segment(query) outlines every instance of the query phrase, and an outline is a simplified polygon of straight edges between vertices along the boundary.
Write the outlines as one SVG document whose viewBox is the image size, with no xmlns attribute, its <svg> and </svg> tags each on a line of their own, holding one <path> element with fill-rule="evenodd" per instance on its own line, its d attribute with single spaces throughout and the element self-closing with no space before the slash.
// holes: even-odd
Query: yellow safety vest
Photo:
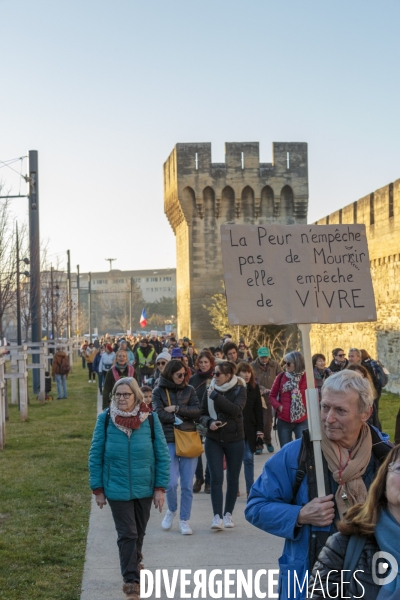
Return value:
<svg viewBox="0 0 400 600">
<path fill-rule="evenodd" d="M 144 356 L 140 348 L 137 349 L 137 354 L 139 358 L 139 368 L 144 367 L 147 362 L 150 362 L 155 352 L 154 347 L 151 351 L 147 357 Z M 146 368 L 154 368 L 154 365 L 149 365 L 151 366 Z"/>
</svg>

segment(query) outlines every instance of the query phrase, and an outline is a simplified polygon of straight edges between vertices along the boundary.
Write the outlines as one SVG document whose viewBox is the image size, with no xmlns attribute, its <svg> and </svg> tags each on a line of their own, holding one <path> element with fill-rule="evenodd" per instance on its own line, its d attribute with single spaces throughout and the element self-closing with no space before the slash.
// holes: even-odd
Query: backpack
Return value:
<svg viewBox="0 0 400 600">
<path fill-rule="evenodd" d="M 368 362 L 373 370 L 379 388 L 381 389 L 386 386 L 389 380 L 388 373 L 387 371 L 380 361 L 372 359 Z"/>
<path fill-rule="evenodd" d="M 292 505 L 296 503 L 296 497 L 305 476 L 307 475 L 308 492 L 309 500 L 310 501 L 318 496 L 313 445 L 310 437 L 309 430 L 302 431 L 302 440 L 298 457 L 298 466 L 293 491 Z M 310 568 L 312 569 L 331 532 L 317 529 L 310 534 L 308 552 L 310 564 Z M 369 426 L 372 438 L 372 453 L 381 465 L 394 445 L 385 443 L 371 426 Z M 324 455 L 322 455 L 326 496 L 331 494 L 331 487 L 328 466 Z"/>
<path fill-rule="evenodd" d="M 61 359 L 61 360 L 59 368 L 59 374 L 62 375 L 66 375 L 69 373 L 70 369 L 69 361 L 67 356 L 63 356 Z"/>
</svg>

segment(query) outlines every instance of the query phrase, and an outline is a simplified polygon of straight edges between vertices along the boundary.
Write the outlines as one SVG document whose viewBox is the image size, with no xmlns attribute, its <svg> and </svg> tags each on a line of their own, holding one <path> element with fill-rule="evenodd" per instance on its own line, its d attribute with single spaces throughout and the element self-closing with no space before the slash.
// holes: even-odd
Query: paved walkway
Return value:
<svg viewBox="0 0 400 600">
<path fill-rule="evenodd" d="M 145 568 L 153 571 L 157 569 L 168 569 L 171 578 L 173 569 L 203 569 L 241 569 L 246 573 L 248 568 L 254 572 L 260 569 L 277 569 L 282 547 L 281 539 L 258 530 L 245 521 L 244 514 L 246 499 L 244 478 L 242 469 L 240 488 L 243 494 L 238 498 L 233 517 L 236 525 L 234 529 L 217 532 L 210 529 L 212 514 L 210 495 L 202 493 L 195 494 L 194 498 L 190 523 L 194 532 L 192 536 L 181 536 L 176 516 L 172 530 L 165 532 L 159 527 L 167 506 L 161 514 L 153 508 L 148 526 L 143 549 Z M 124 596 L 122 592 L 122 582 L 120 573 L 115 528 L 108 505 L 101 510 L 97 506 L 93 497 L 87 543 L 86 556 L 82 586 L 81 600 L 122 600 Z M 255 457 L 255 476 L 260 475 L 265 461 L 271 455 L 265 454 Z M 261 581 L 261 589 L 267 592 L 265 577 Z M 180 598 L 179 579 L 174 598 Z M 161 598 L 167 598 L 162 584 L 161 589 Z M 188 586 L 187 591 L 193 590 L 193 586 Z M 237 586 L 232 586 L 231 591 L 235 590 Z"/>
</svg>

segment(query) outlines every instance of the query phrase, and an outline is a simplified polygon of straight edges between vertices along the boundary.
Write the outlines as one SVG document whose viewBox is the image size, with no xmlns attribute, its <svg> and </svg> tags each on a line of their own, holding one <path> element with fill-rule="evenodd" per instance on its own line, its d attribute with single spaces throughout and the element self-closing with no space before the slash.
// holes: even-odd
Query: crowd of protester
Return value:
<svg viewBox="0 0 400 600">
<path fill-rule="evenodd" d="M 305 572 L 310 572 L 310 586 L 315 582 L 316 568 L 327 575 L 332 564 L 339 569 L 346 565 L 346 547 L 354 537 L 376 536 L 362 546 L 357 564 L 370 559 L 372 550 L 392 551 L 400 559 L 389 538 L 388 527 L 400 534 L 400 452 L 382 431 L 379 415 L 379 401 L 387 379 L 387 371 L 363 349 L 351 348 L 347 354 L 342 348 L 333 348 L 330 366 L 321 352 L 312 357 L 314 381 L 319 397 L 322 432 L 322 451 L 326 495 L 320 498 L 312 471 L 315 467 L 314 450 L 308 427 L 305 363 L 300 351 L 290 351 L 280 360 L 265 346 L 257 348 L 254 355 L 242 339 L 236 344 L 230 335 L 223 336 L 218 346 L 198 350 L 189 338 L 178 339 L 173 334 L 163 337 L 130 336 L 118 339 L 107 336 L 81 346 L 82 367 L 88 370 L 88 384 L 97 380 L 105 411 L 99 416 L 90 454 L 91 486 L 100 507 L 109 499 L 119 538 L 120 560 L 126 598 L 139 598 L 139 571 L 142 566 L 142 545 L 150 508 L 149 488 L 130 494 L 111 477 L 104 481 L 105 466 L 112 461 L 105 449 L 106 438 L 116 444 L 123 443 L 132 455 L 129 460 L 122 459 L 119 472 L 133 478 L 139 437 L 135 430 L 145 426 L 157 441 L 157 452 L 150 453 L 147 434 L 144 450 L 150 469 L 153 501 L 161 511 L 166 498 L 167 511 L 161 523 L 162 530 L 170 531 L 179 510 L 179 528 L 182 535 L 192 535 L 190 519 L 194 494 L 203 492 L 211 495 L 210 514 L 211 529 L 219 531 L 234 528 L 233 514 L 238 494 L 240 473 L 243 465 L 247 499 L 245 518 L 256 527 L 285 539 L 284 553 L 280 560 L 279 598 L 290 598 L 291 572 L 303 581 Z M 375 584 L 368 598 L 394 600 L 400 598 L 400 578 L 385 587 L 384 596 Z M 254 483 L 254 456 L 265 451 L 270 455 L 258 480 Z M 348 589 L 354 596 L 361 589 L 353 582 Z M 275 429 L 280 449 L 275 451 L 273 435 Z M 181 450 L 190 439 L 191 451 Z M 127 557 L 127 538 L 130 544 L 130 561 Z M 224 476 L 227 482 L 225 500 L 223 493 Z M 305 598 L 306 590 L 300 590 L 297 597 Z M 193 441 L 200 438 L 200 450 Z M 400 442 L 398 430 L 395 442 Z M 366 581 L 372 578 L 368 571 Z"/>
</svg>

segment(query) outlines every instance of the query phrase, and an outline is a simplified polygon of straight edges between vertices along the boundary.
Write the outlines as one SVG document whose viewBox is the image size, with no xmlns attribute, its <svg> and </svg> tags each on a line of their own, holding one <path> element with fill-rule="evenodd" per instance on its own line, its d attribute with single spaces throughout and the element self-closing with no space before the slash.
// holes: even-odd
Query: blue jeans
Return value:
<svg viewBox="0 0 400 600">
<path fill-rule="evenodd" d="M 243 457 L 245 444 L 244 440 L 235 442 L 225 443 L 221 443 L 206 437 L 205 446 L 205 451 L 207 460 L 209 467 L 211 480 L 210 483 L 211 499 L 213 510 L 213 514 L 221 517 L 227 513 L 233 513 L 239 488 L 239 478 Z M 223 505 L 223 492 L 222 488 L 224 479 L 223 462 L 224 454 L 226 458 L 227 470 L 227 489 L 224 512 L 222 511 Z"/>
<path fill-rule="evenodd" d="M 278 418 L 277 423 L 277 430 L 279 441 L 281 448 L 286 444 L 293 440 L 292 436 L 294 432 L 295 439 L 301 438 L 303 430 L 308 429 L 308 420 L 306 419 L 299 423 L 290 423 L 282 420 Z"/>
<path fill-rule="evenodd" d="M 190 519 L 191 510 L 193 498 L 193 479 L 197 464 L 198 458 L 186 458 L 176 456 L 176 452 L 175 443 L 168 443 L 168 447 L 171 460 L 170 471 L 170 481 L 166 493 L 168 509 L 173 512 L 177 511 L 178 504 L 177 493 L 178 481 L 180 477 L 181 496 L 180 511 L 180 519 L 186 521 Z"/>
<path fill-rule="evenodd" d="M 56 374 L 55 376 L 56 380 L 57 390 L 59 399 L 67 398 L 67 396 L 66 375 Z"/>
<path fill-rule="evenodd" d="M 252 486 L 254 482 L 254 455 L 251 451 L 248 440 L 245 440 L 245 448 L 243 458 L 244 471 L 246 486 L 246 492 L 249 493 Z"/>
</svg>

